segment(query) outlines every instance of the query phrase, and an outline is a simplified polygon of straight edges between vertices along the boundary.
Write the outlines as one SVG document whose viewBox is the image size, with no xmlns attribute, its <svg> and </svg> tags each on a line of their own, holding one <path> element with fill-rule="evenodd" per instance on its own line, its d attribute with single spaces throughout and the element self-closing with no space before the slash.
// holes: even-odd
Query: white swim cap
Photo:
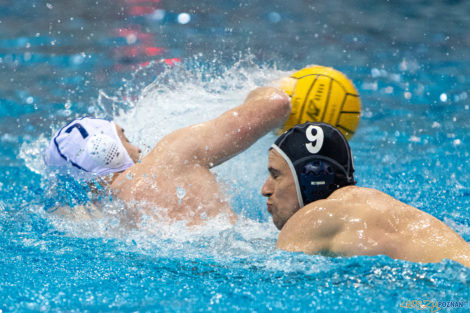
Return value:
<svg viewBox="0 0 470 313">
<path fill-rule="evenodd" d="M 48 166 L 57 168 L 62 171 L 64 170 L 68 173 L 78 178 L 90 179 L 94 176 L 99 176 L 123 171 L 134 164 L 127 151 L 123 145 L 117 133 L 115 123 L 101 119 L 85 117 L 80 119 L 75 120 L 65 126 L 56 133 L 52 139 L 44 154 L 44 161 Z"/>
</svg>

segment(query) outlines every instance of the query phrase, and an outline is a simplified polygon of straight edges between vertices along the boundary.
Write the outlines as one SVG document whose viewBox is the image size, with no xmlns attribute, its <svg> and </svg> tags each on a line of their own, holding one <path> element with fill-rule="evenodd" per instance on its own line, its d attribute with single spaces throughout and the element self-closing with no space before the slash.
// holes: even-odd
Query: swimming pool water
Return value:
<svg viewBox="0 0 470 313">
<path fill-rule="evenodd" d="M 213 117 L 241 102 L 248 91 L 310 63 L 333 66 L 345 72 L 356 83 L 363 102 L 361 124 L 351 143 L 359 185 L 376 188 L 434 215 L 470 242 L 469 100 L 470 44 L 467 33 L 469 4 L 464 1 L 277 1 L 206 1 L 195 3 L 184 1 L 84 0 L 71 3 L 62 1 L 18 1 L 0 4 L 0 233 L 0 309 L 4 312 L 49 311 L 182 312 L 232 311 L 253 312 L 411 312 L 417 310 L 400 306 L 407 300 L 470 301 L 470 270 L 452 261 L 430 264 L 411 263 L 382 256 L 337 258 L 283 252 L 274 248 L 278 232 L 272 224 L 259 191 L 266 176 L 266 151 L 276 136 L 270 133 L 245 152 L 215 170 L 241 220 L 234 227 L 218 219 L 192 231 L 180 224 L 166 225 L 150 221 L 139 231 L 119 223 L 122 205 L 105 199 L 106 218 L 92 221 L 60 220 L 44 212 L 44 208 L 55 203 L 73 203 L 87 197 L 86 189 L 69 181 L 58 182 L 45 173 L 40 153 L 51 134 L 68 120 L 86 114 L 115 119 L 125 127 L 127 136 L 147 151 L 170 130 Z M 465 312 L 469 309 L 441 307 L 441 312 Z"/>
</svg>

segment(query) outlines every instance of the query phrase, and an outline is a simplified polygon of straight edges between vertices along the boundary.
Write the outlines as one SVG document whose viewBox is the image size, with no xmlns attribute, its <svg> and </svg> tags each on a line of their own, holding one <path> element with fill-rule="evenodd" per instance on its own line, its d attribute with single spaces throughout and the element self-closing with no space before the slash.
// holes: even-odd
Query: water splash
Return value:
<svg viewBox="0 0 470 313">
<path fill-rule="evenodd" d="M 45 165 L 42 156 L 42 154 L 49 142 L 49 140 L 45 134 L 41 134 L 37 140 L 30 142 L 24 142 L 21 146 L 19 152 L 19 156 L 24 162 L 28 169 L 35 173 L 42 175 L 46 175 Z"/>
<path fill-rule="evenodd" d="M 183 199 L 186 194 L 186 192 L 185 188 L 177 186 L 176 187 L 176 193 L 178 200 L 178 204 L 181 204 L 182 199 Z"/>
<path fill-rule="evenodd" d="M 136 249 L 145 254 L 161 253 L 165 250 L 168 256 L 182 255 L 197 258 L 207 254 L 213 258 L 236 257 L 247 258 L 251 255 L 273 252 L 277 231 L 262 209 L 265 205 L 259 191 L 266 169 L 266 151 L 276 135 L 270 134 L 241 155 L 214 170 L 239 216 L 237 223 L 233 226 L 226 216 L 219 216 L 198 227 L 187 227 L 185 222 L 169 223 L 158 221 L 143 214 L 138 228 L 131 222 L 123 202 L 103 200 L 98 208 L 103 214 L 100 218 L 75 220 L 65 219 L 45 213 L 44 217 L 56 229 L 76 238 L 114 238 L 129 244 L 126 249 Z M 256 64 L 250 55 L 234 61 L 229 67 L 217 61 L 205 63 L 196 57 L 173 67 L 157 62 L 137 71 L 131 81 L 126 81 L 123 87 L 112 96 L 100 91 L 95 106 L 95 115 L 111 115 L 116 122 L 126 129 L 126 133 L 133 142 L 143 147 L 146 154 L 165 135 L 176 129 L 213 118 L 229 109 L 242 103 L 248 92 L 258 86 L 269 84 L 288 73 L 269 66 Z M 49 189 L 47 198 L 54 198 L 60 187 L 45 171 L 41 153 L 48 143 L 50 134 L 42 134 L 35 142 L 24 142 L 20 150 L 20 156 L 30 170 L 43 176 L 43 188 Z M 177 188 L 176 192 L 180 204 L 185 195 L 185 188 Z M 149 84 L 151 72 L 158 73 Z M 253 158 L 260 162 L 252 162 Z"/>
<path fill-rule="evenodd" d="M 148 152 L 163 136 L 179 128 L 211 119 L 216 117 L 225 111 L 242 103 L 248 92 L 258 86 L 265 85 L 281 77 L 287 73 L 262 65 L 256 64 L 250 55 L 234 62 L 231 66 L 222 65 L 216 60 L 206 63 L 196 57 L 170 67 L 159 62 L 153 63 L 137 72 L 132 80 L 126 82 L 124 88 L 118 92 L 126 96 L 130 110 L 115 115 L 114 119 L 121 125 L 126 128 L 126 134 L 131 133 L 131 139 L 144 148 L 144 152 Z M 149 77 L 156 78 L 144 87 L 139 79 L 150 81 Z M 159 73 L 156 77 L 150 72 Z"/>
</svg>

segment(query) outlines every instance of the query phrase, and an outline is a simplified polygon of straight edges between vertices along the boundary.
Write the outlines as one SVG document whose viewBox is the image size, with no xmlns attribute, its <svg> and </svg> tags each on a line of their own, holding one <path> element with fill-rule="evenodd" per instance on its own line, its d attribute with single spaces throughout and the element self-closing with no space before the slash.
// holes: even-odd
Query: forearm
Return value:
<svg viewBox="0 0 470 313">
<path fill-rule="evenodd" d="M 237 112 L 241 118 L 234 123 L 240 123 L 240 127 L 248 127 L 250 132 L 247 136 L 254 141 L 272 129 L 282 126 L 291 112 L 291 103 L 286 93 L 279 89 L 270 87 L 261 87 L 250 92 L 243 104 L 231 110 Z"/>
<path fill-rule="evenodd" d="M 227 111 L 215 119 L 178 130 L 167 136 L 157 145 L 149 157 L 164 154 L 172 157 L 166 162 L 175 162 L 179 164 L 183 162 L 187 165 L 196 164 L 209 168 L 217 165 L 232 157 L 246 149 L 267 132 L 282 125 L 290 114 L 291 106 L 288 96 L 281 90 L 269 87 L 260 87 L 249 93 L 243 104 Z"/>
<path fill-rule="evenodd" d="M 218 135 L 212 140 L 206 140 L 213 144 L 207 147 L 213 147 L 212 154 L 206 155 L 211 159 L 210 162 L 215 165 L 219 164 L 226 160 L 243 151 L 272 129 L 282 126 L 289 115 L 291 110 L 291 105 L 288 97 L 283 91 L 269 87 L 262 87 L 254 90 L 248 95 L 243 104 L 226 112 L 218 118 L 207 123 L 208 126 L 218 131 Z"/>
</svg>

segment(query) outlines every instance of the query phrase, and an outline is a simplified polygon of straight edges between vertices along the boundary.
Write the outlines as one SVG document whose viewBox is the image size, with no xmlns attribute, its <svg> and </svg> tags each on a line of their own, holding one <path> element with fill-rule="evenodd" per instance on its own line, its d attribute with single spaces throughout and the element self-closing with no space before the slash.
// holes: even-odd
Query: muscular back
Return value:
<svg viewBox="0 0 470 313">
<path fill-rule="evenodd" d="M 301 209 L 289 219 L 281 231 L 277 244 L 279 248 L 290 251 L 302 251 L 310 254 L 324 252 L 348 256 L 357 255 L 376 255 L 383 254 L 398 259 L 402 259 L 417 262 L 439 262 L 446 257 L 470 267 L 470 245 L 446 225 L 432 216 L 411 206 L 405 204 L 382 192 L 372 189 L 352 186 L 339 189 L 326 199 L 314 202 Z"/>
</svg>

